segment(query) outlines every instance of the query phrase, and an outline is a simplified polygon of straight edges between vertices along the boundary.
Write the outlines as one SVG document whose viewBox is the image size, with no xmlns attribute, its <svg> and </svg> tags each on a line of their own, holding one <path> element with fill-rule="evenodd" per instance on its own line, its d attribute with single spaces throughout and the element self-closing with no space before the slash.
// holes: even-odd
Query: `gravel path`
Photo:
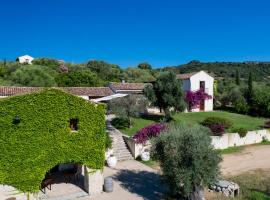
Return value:
<svg viewBox="0 0 270 200">
<path fill-rule="evenodd" d="M 270 145 L 251 145 L 253 146 L 248 146 L 244 148 L 241 152 L 237 153 L 229 154 L 223 156 L 223 161 L 221 165 L 222 173 L 223 175 L 227 176 L 231 176 L 235 175 L 240 174 L 247 171 L 259 169 L 270 169 L 270 157 L 269 159 L 270 151 Z"/>
</svg>

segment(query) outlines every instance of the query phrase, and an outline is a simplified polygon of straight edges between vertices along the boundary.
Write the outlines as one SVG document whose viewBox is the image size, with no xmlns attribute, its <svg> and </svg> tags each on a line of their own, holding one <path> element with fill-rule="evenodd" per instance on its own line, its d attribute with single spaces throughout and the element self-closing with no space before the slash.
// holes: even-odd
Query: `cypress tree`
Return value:
<svg viewBox="0 0 270 200">
<path fill-rule="evenodd" d="M 236 80 L 236 85 L 240 85 L 240 76 L 238 68 L 236 71 L 236 79 L 235 82 Z"/>
</svg>

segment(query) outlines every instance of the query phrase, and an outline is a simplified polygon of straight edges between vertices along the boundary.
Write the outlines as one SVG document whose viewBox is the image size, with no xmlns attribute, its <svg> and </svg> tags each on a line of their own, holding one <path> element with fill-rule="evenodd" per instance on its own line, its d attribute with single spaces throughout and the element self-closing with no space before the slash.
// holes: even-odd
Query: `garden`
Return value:
<svg viewBox="0 0 270 200">
<path fill-rule="evenodd" d="M 216 111 L 214 112 L 205 112 L 183 113 L 179 113 L 175 114 L 171 117 L 173 117 L 172 123 L 184 123 L 188 125 L 200 124 L 206 119 L 212 117 L 224 118 L 232 122 L 232 126 L 226 131 L 229 132 L 234 132 L 239 129 L 242 128 L 248 130 L 255 130 L 262 129 L 265 123 L 266 119 L 264 118 L 256 117 L 223 111 Z M 123 133 L 127 135 L 132 136 L 141 129 L 148 125 L 161 122 L 163 118 L 163 116 L 157 115 L 144 115 L 146 116 L 137 117 L 133 117 L 132 120 L 132 127 L 128 127 L 122 126 L 118 127 Z"/>
</svg>

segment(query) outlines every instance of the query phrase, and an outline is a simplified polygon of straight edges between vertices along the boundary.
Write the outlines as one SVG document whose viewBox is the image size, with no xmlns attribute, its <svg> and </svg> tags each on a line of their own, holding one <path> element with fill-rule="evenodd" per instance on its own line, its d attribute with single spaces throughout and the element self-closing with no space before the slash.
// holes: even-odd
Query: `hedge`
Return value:
<svg viewBox="0 0 270 200">
<path fill-rule="evenodd" d="M 88 102 L 83 99 L 56 89 L 47 89 L 40 92 L 0 99 L 0 184 L 12 185 L 22 192 L 35 192 L 39 191 L 39 187 L 47 172 L 55 166 L 61 163 L 78 163 L 83 164 L 93 169 L 102 169 L 104 164 L 105 140 L 105 109 L 103 104 L 95 104 Z M 79 119 L 77 132 L 72 132 L 69 127 L 69 121 L 72 117 Z M 19 123 L 14 123 L 15 116 L 19 117 Z"/>
</svg>

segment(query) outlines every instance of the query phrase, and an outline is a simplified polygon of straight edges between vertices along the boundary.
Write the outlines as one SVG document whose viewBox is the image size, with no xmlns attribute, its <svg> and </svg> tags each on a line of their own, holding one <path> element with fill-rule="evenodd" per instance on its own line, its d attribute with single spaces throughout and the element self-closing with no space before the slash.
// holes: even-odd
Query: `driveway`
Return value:
<svg viewBox="0 0 270 200">
<path fill-rule="evenodd" d="M 226 176 L 231 176 L 240 174 L 251 170 L 262 169 L 270 169 L 270 157 L 269 159 L 270 151 L 270 145 L 252 145 L 250 146 L 246 146 L 242 151 L 238 153 L 228 154 L 223 156 L 223 161 L 221 165 L 222 174 Z"/>
</svg>

